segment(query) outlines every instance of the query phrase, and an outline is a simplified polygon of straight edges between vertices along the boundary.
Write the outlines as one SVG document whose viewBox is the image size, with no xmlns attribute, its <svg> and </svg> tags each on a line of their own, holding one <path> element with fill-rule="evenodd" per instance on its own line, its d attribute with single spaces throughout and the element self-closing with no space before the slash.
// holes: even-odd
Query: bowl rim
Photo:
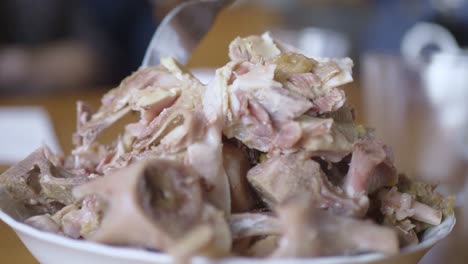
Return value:
<svg viewBox="0 0 468 264">
<path fill-rule="evenodd" d="M 24 223 L 18 221 L 0 209 L 0 220 L 3 221 L 17 233 L 21 233 L 47 243 L 56 245 L 81 251 L 124 260 L 153 262 L 157 261 L 165 263 L 171 263 L 172 257 L 165 253 L 153 252 L 143 249 L 120 246 L 107 245 L 87 240 L 70 238 L 62 235 L 39 230 Z M 351 263 L 383 260 L 397 255 L 392 255 L 388 256 L 381 253 L 365 253 L 365 254 L 346 256 L 332 256 L 309 258 L 291 258 L 277 259 L 279 263 L 309 263 L 313 260 L 313 264 L 322 264 Z M 403 248 L 398 255 L 409 254 L 431 246 L 449 234 L 456 222 L 455 216 L 448 216 L 441 224 L 448 221 L 447 225 L 450 225 L 450 231 L 443 234 L 443 237 L 426 239 L 417 244 Z M 234 262 L 237 263 L 250 263 L 254 260 L 259 263 L 265 262 L 270 262 L 274 259 L 240 257 L 229 257 L 217 262 L 228 263 Z M 203 257 L 193 257 L 194 263 L 206 263 L 207 258 Z"/>
</svg>

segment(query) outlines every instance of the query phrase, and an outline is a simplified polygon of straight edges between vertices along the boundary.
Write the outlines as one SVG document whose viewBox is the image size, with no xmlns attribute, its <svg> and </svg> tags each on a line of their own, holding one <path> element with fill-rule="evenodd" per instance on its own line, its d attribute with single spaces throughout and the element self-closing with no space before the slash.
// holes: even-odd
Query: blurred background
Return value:
<svg viewBox="0 0 468 264">
<path fill-rule="evenodd" d="M 222 12 L 212 29 L 193 54 L 188 66 L 201 74 L 228 62 L 227 46 L 234 37 L 271 31 L 275 37 L 299 47 L 309 56 L 328 57 L 350 56 L 355 62 L 354 72 L 355 82 L 346 88 L 348 99 L 358 112 L 358 122 L 376 128 L 376 134 L 394 149 L 397 166 L 410 176 L 441 184 L 441 191 L 458 194 L 458 224 L 450 239 L 438 246 L 424 258 L 423 263 L 463 263 L 468 257 L 465 246 L 468 241 L 468 209 L 466 180 L 468 153 L 468 51 L 468 0 L 238 0 L 232 7 Z M 162 18 L 182 0 L 0 0 L 0 165 L 0 171 L 44 142 L 54 146 L 55 151 L 69 152 L 71 148 L 71 135 L 75 128 L 75 102 L 79 99 L 88 101 L 97 107 L 102 94 L 138 68 L 150 39 Z M 18 252 L 10 263 L 35 263 L 13 234 L 1 224 L 0 252 Z"/>
<path fill-rule="evenodd" d="M 59 0 L 1 0 L 0 5 L 0 94 L 26 94 L 52 92 L 99 87 L 115 86 L 123 78 L 139 67 L 145 49 L 155 29 L 166 13 L 185 0 L 73 0 L 64 2 Z M 452 35 L 460 47 L 468 44 L 468 2 L 463 0 L 290 0 L 239 0 L 232 8 L 224 12 L 210 34 L 193 56 L 189 67 L 218 67 L 227 61 L 226 45 L 236 36 L 257 33 L 268 30 L 316 56 L 351 56 L 359 66 L 360 55 L 372 52 L 395 55 L 400 54 L 402 39 L 410 28 L 423 21 L 440 25 Z"/>
</svg>

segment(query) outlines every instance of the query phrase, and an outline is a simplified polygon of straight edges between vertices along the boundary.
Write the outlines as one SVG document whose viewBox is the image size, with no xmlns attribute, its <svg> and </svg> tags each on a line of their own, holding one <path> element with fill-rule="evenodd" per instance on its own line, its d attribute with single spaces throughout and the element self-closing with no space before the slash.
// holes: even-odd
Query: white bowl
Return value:
<svg viewBox="0 0 468 264">
<path fill-rule="evenodd" d="M 0 219 L 10 226 L 16 233 L 35 258 L 41 263 L 48 264 L 80 264 L 84 263 L 103 264 L 147 264 L 172 263 L 172 258 L 166 254 L 125 247 L 110 246 L 82 240 L 76 240 L 59 235 L 38 230 L 20 222 L 26 217 L 27 213 L 23 207 L 7 197 L 4 192 L 0 189 Z M 418 245 L 405 248 L 397 256 L 385 256 L 381 254 L 373 253 L 354 256 L 327 257 L 300 259 L 257 259 L 236 257 L 219 260 L 215 260 L 199 257 L 193 258 L 193 263 L 199 264 L 206 263 L 239 264 L 255 263 L 262 264 L 284 263 L 289 264 L 322 264 L 355 263 L 417 263 L 432 246 L 449 234 L 456 222 L 454 216 L 444 220 L 442 224 L 426 231 L 421 241 Z"/>
</svg>

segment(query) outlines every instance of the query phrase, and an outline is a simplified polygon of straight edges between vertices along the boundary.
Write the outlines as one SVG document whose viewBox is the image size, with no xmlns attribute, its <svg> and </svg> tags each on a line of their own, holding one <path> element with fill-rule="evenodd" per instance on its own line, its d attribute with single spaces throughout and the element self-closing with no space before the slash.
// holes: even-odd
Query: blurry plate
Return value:
<svg viewBox="0 0 468 264">
<path fill-rule="evenodd" d="M 76 240 L 59 235 L 41 231 L 19 222 L 29 216 L 26 209 L 11 199 L 4 191 L 0 189 L 0 218 L 13 229 L 25 245 L 39 262 L 47 264 L 57 264 L 61 263 L 74 264 L 90 263 L 99 264 L 109 263 L 122 264 L 147 264 L 172 263 L 171 257 L 166 254 L 133 248 L 110 246 L 82 240 Z M 263 264 L 283 263 L 290 264 L 322 264 L 355 263 L 417 263 L 431 247 L 450 233 L 455 223 L 455 217 L 449 217 L 439 226 L 428 229 L 425 233 L 420 244 L 403 249 L 401 253 L 395 256 L 385 256 L 381 254 L 373 253 L 353 256 L 328 257 L 301 259 L 272 259 L 230 258 L 219 261 L 198 257 L 194 258 L 192 263 L 198 264 L 205 263 L 240 264 L 254 263 Z"/>
<path fill-rule="evenodd" d="M 0 164 L 12 164 L 22 160 L 33 151 L 45 144 L 50 147 L 54 153 L 61 153 L 61 149 L 56 136 L 52 122 L 48 113 L 43 107 L 35 106 L 0 106 Z"/>
</svg>

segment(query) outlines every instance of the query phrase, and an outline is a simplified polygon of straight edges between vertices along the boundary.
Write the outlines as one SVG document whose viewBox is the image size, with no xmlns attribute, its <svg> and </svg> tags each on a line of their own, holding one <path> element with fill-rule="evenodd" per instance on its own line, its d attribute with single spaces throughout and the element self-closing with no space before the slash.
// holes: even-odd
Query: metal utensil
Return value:
<svg viewBox="0 0 468 264">
<path fill-rule="evenodd" d="M 236 0 L 192 0 L 181 4 L 174 8 L 163 20 L 154 34 L 145 54 L 141 67 L 146 67 L 159 64 L 160 58 L 168 56 L 172 57 L 182 64 L 186 64 L 193 50 L 200 42 L 211 27 L 218 13 L 225 7 Z"/>
</svg>

